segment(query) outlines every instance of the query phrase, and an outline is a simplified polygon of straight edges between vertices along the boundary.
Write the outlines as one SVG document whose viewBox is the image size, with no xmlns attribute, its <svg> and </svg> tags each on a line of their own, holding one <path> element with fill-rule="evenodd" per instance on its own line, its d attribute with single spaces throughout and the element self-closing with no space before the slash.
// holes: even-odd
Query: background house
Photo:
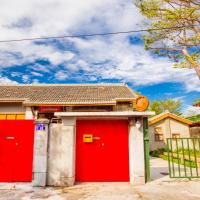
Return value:
<svg viewBox="0 0 200 200">
<path fill-rule="evenodd" d="M 200 122 L 194 122 L 194 123 L 190 125 L 190 133 L 191 137 L 199 137 L 200 139 Z"/>
<path fill-rule="evenodd" d="M 166 111 L 156 116 L 149 118 L 149 124 L 150 144 L 150 151 L 154 151 L 155 150 L 166 146 L 166 138 L 179 138 L 190 137 L 190 126 L 192 123 L 193 122 L 189 120 L 171 113 L 168 111 Z"/>
</svg>

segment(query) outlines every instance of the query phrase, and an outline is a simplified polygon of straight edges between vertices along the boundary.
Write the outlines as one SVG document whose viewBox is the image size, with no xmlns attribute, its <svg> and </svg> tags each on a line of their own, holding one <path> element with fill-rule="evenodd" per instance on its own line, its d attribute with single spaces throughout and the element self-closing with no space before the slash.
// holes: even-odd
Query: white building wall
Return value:
<svg viewBox="0 0 200 200">
<path fill-rule="evenodd" d="M 25 112 L 25 119 L 34 119 L 33 113 L 31 107 L 26 107 Z"/>
<path fill-rule="evenodd" d="M 143 125 L 143 121 L 142 118 L 138 119 L 137 120 L 139 120 L 141 124 L 141 127 L 138 129 L 136 126 L 136 118 L 132 118 L 132 120 L 130 120 L 129 127 L 129 161 L 130 179 L 130 183 L 133 185 L 140 185 L 145 183 L 145 168 L 144 141 Z"/>
<path fill-rule="evenodd" d="M 47 155 L 48 139 L 49 127 L 48 129 L 49 120 L 44 119 L 40 119 L 40 120 L 35 121 L 35 126 L 34 145 L 34 151 L 33 170 L 33 185 L 36 186 L 46 186 L 47 172 Z M 41 125 L 45 128 L 42 130 L 37 130 L 37 125 L 41 126 Z"/>
<path fill-rule="evenodd" d="M 47 181 L 47 185 L 52 186 L 70 186 L 74 184 L 75 178 L 75 131 L 76 119 L 73 117 L 63 117 L 63 124 L 51 124 L 50 127 L 49 143 L 48 152 L 48 166 Z"/>
</svg>

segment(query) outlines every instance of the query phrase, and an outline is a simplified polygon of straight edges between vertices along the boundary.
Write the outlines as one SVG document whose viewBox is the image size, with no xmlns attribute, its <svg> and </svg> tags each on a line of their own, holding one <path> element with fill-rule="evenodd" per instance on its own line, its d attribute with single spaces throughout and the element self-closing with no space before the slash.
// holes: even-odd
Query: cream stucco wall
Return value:
<svg viewBox="0 0 200 200">
<path fill-rule="evenodd" d="M 191 137 L 200 137 L 200 127 L 191 127 L 190 130 Z"/>
<path fill-rule="evenodd" d="M 165 147 L 165 143 L 162 141 L 155 141 L 154 130 L 154 128 L 158 127 L 162 128 L 163 133 L 164 133 L 166 132 L 165 127 L 165 120 L 163 120 L 159 122 L 150 126 L 149 127 L 150 143 L 150 151 L 153 151 L 160 148 Z M 165 139 L 165 134 L 164 137 Z"/>
<path fill-rule="evenodd" d="M 190 132 L 189 125 L 186 124 L 175 120 L 174 119 L 170 119 L 171 134 L 175 133 L 179 133 L 180 135 L 180 137 L 184 138 L 184 137 L 188 138 L 186 137 L 190 137 Z"/>
<path fill-rule="evenodd" d="M 166 118 L 154 124 L 149 126 L 150 140 L 150 151 L 152 151 L 166 146 L 166 138 L 171 138 L 172 136 L 172 134 L 180 134 L 181 139 L 182 138 L 186 137 L 190 137 L 190 132 L 189 125 L 186 124 L 176 120 L 170 118 Z M 154 129 L 157 127 L 161 127 L 162 129 L 164 140 L 165 141 L 155 141 Z"/>
</svg>

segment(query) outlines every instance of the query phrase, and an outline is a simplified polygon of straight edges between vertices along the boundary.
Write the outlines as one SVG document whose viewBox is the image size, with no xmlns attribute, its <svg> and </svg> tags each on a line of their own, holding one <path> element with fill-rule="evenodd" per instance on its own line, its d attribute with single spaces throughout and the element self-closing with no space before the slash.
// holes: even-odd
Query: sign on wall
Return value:
<svg viewBox="0 0 200 200">
<path fill-rule="evenodd" d="M 62 111 L 62 107 L 60 106 L 39 106 L 39 112 L 43 113 L 47 113 L 58 112 Z"/>
<path fill-rule="evenodd" d="M 47 127 L 43 124 L 36 124 L 36 129 L 37 133 L 41 133 L 40 134 L 45 132 L 46 128 Z"/>
<path fill-rule="evenodd" d="M 43 124 L 36 124 L 36 130 L 41 131 L 45 131 L 45 125 Z"/>
</svg>

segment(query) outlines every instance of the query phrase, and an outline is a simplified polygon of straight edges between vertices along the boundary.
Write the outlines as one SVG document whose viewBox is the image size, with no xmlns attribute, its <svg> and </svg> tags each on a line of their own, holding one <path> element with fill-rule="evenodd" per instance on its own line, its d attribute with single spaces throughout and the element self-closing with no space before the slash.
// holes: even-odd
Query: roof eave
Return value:
<svg viewBox="0 0 200 200">
<path fill-rule="evenodd" d="M 163 115 L 159 115 L 157 118 L 156 115 L 153 119 L 149 119 L 149 125 L 152 125 L 161 121 L 164 119 L 169 118 L 171 118 L 180 122 L 184 123 L 188 125 L 191 125 L 193 122 L 187 119 L 183 118 L 179 116 L 177 116 L 171 113 L 164 113 Z"/>
<path fill-rule="evenodd" d="M 25 102 L 24 105 L 29 106 L 55 106 L 53 105 L 59 106 L 57 105 L 62 106 L 104 106 L 102 105 L 108 106 L 112 106 L 116 105 L 116 102 Z"/>
<path fill-rule="evenodd" d="M 155 112 L 150 112 L 148 111 L 144 112 L 128 111 L 111 111 L 109 112 L 55 112 L 55 116 L 62 117 L 135 117 L 139 116 L 143 117 L 147 117 L 151 116 L 155 114 Z"/>
<path fill-rule="evenodd" d="M 12 98 L 14 99 L 10 98 L 0 98 L 0 102 L 5 103 L 19 102 L 21 102 L 19 103 L 23 102 L 27 100 L 24 98 Z"/>
</svg>

